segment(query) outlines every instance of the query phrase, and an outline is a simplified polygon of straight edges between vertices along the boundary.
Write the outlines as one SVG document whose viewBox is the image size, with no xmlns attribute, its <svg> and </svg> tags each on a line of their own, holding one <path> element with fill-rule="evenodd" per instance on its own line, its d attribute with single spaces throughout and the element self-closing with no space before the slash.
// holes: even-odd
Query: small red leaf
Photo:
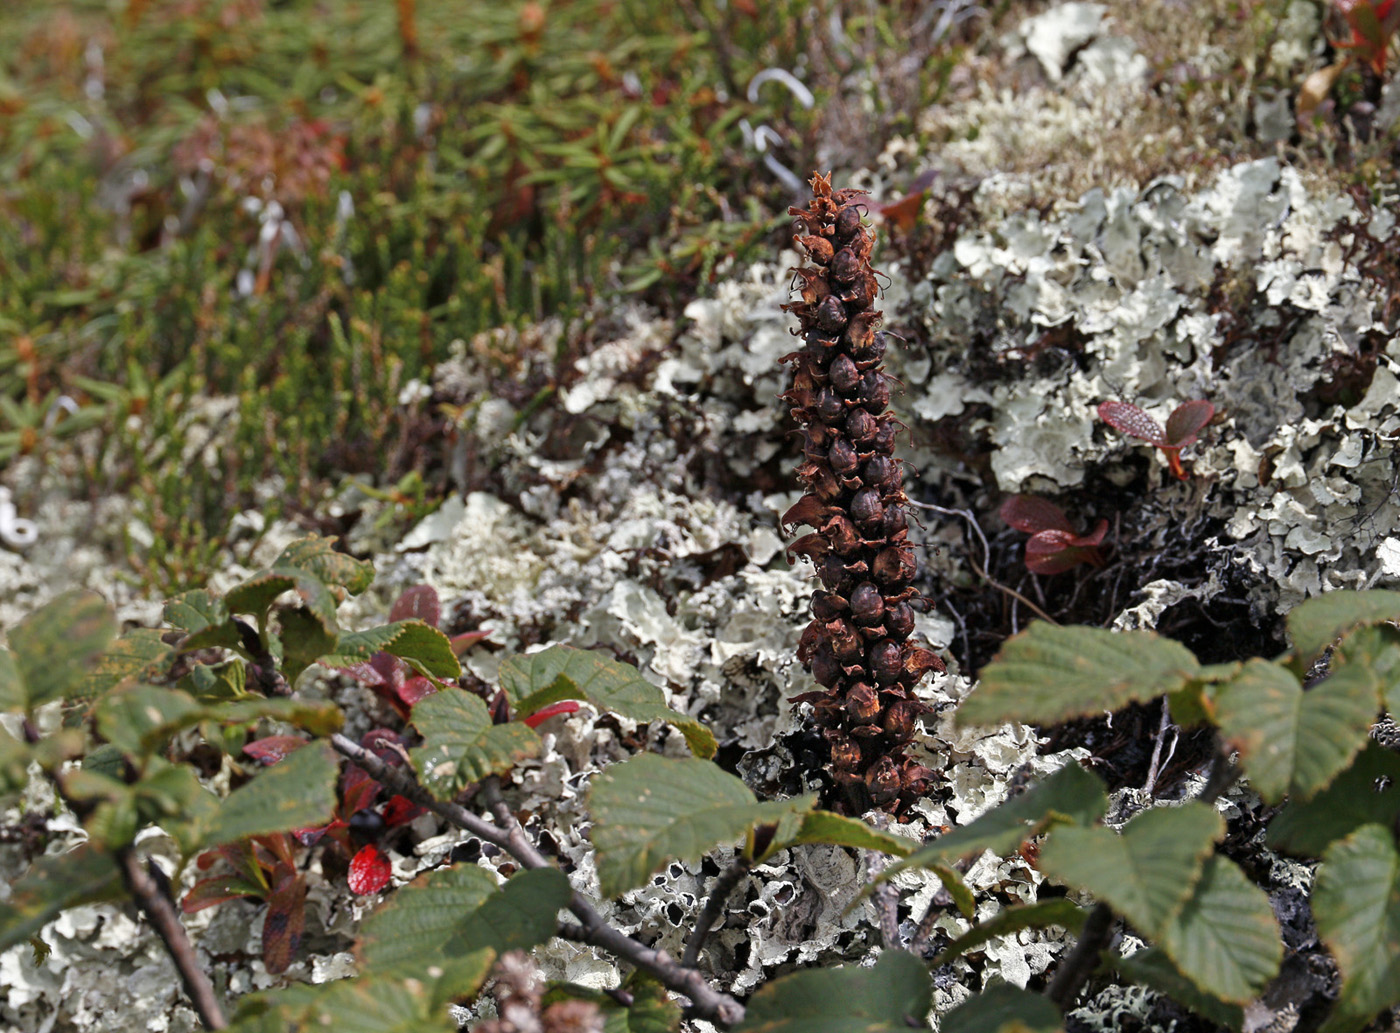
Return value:
<svg viewBox="0 0 1400 1033">
<path fill-rule="evenodd" d="M 374 753 L 381 760 L 395 766 L 402 765 L 405 759 L 402 751 L 403 739 L 398 733 L 389 729 L 377 728 L 368 732 L 362 737 L 360 745 Z"/>
<path fill-rule="evenodd" d="M 579 708 L 579 702 L 572 700 L 565 700 L 546 707 L 523 720 L 528 727 L 535 728 L 544 721 L 557 715 L 576 712 Z"/>
<path fill-rule="evenodd" d="M 356 853 L 351 862 L 347 881 L 352 893 L 362 895 L 376 892 L 381 889 L 389 882 L 392 875 L 392 867 L 388 858 L 377 846 L 371 844 L 362 848 Z"/>
<path fill-rule="evenodd" d="M 390 623 L 410 619 L 419 619 L 433 627 L 437 627 L 440 621 L 441 609 L 438 595 L 432 587 L 427 585 L 417 585 L 407 589 L 400 595 L 391 608 L 388 619 Z"/>
<path fill-rule="evenodd" d="M 305 740 L 295 736 L 283 735 L 274 735 L 250 742 L 243 746 L 243 752 L 264 764 L 270 766 L 282 760 L 292 752 L 307 744 Z"/>
<path fill-rule="evenodd" d="M 181 911 L 186 914 L 192 914 L 211 906 L 233 899 L 248 898 L 261 898 L 266 892 L 264 888 L 236 876 L 216 876 L 197 881 L 185 895 L 181 901 Z"/>
<path fill-rule="evenodd" d="M 383 675 L 372 666 L 370 662 L 362 661 L 352 665 L 336 668 L 339 670 L 355 678 L 367 686 L 376 687 L 386 684 Z"/>
<path fill-rule="evenodd" d="M 1198 434 L 1213 418 L 1215 410 L 1213 404 L 1208 401 L 1197 400 L 1184 403 L 1176 408 L 1168 419 L 1165 430 L 1166 442 L 1175 448 L 1189 445 L 1195 441 Z"/>
<path fill-rule="evenodd" d="M 387 827 L 395 827 L 411 822 L 424 813 L 425 809 L 400 795 L 394 795 L 384 807 L 381 813 Z"/>
<path fill-rule="evenodd" d="M 396 690 L 402 683 L 409 668 L 402 660 L 392 654 L 380 651 L 374 654 L 369 661 L 370 665 L 379 675 L 381 679 L 381 684 Z"/>
<path fill-rule="evenodd" d="M 1099 565 L 1098 553 L 1095 549 L 1076 546 L 1074 535 L 1062 531 L 1048 530 L 1036 534 L 1027 542 L 1025 560 L 1026 568 L 1034 573 L 1046 575 L 1058 574 L 1071 569 L 1081 563 L 1088 562 Z"/>
<path fill-rule="evenodd" d="M 1108 424 L 1121 432 L 1159 446 L 1168 444 L 1163 428 L 1156 420 L 1140 408 L 1129 403 L 1113 401 L 1106 401 L 1098 406 L 1098 415 Z"/>
<path fill-rule="evenodd" d="M 1090 548 L 1100 545 L 1107 533 L 1108 523 L 1107 519 L 1101 519 L 1090 534 L 1083 536 L 1071 537 L 1067 544 L 1073 547 L 1081 547 Z"/>
<path fill-rule="evenodd" d="M 1001 519 L 1010 526 L 1023 532 L 1033 534 L 1047 530 L 1055 530 L 1072 533 L 1073 529 L 1062 509 L 1049 501 L 1030 495 L 1016 495 L 1007 499 L 1002 505 L 999 512 Z"/>
<path fill-rule="evenodd" d="M 305 928 L 305 904 L 306 888 L 302 875 L 289 873 L 283 876 L 268 899 L 269 909 L 265 920 L 262 939 L 263 960 L 268 973 L 279 974 L 288 968 L 299 946 Z"/>
<path fill-rule="evenodd" d="M 454 655 L 459 657 L 476 645 L 487 638 L 491 633 L 488 629 L 463 633 L 450 638 L 450 645 Z"/>
<path fill-rule="evenodd" d="M 397 691 L 398 698 L 410 707 L 425 698 L 434 694 L 438 691 L 437 687 L 429 678 L 416 676 L 407 680 Z"/>
<path fill-rule="evenodd" d="M 361 769 L 353 765 L 347 765 L 341 799 L 340 816 L 347 819 L 372 804 L 381 790 L 381 785 Z"/>
</svg>

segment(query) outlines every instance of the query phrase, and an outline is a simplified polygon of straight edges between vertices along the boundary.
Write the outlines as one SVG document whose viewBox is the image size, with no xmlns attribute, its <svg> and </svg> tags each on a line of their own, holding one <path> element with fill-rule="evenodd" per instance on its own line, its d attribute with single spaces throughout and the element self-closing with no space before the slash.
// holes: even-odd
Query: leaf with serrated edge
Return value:
<svg viewBox="0 0 1400 1033">
<path fill-rule="evenodd" d="M 1269 803 L 1279 803 L 1286 795 L 1307 799 L 1326 787 L 1347 766 L 1366 743 L 1370 727 L 1380 708 L 1378 685 L 1368 669 L 1358 664 L 1345 665 L 1306 693 L 1293 673 L 1283 666 L 1260 659 L 1250 660 L 1235 678 L 1218 689 L 1214 703 L 1216 721 L 1225 740 L 1240 752 L 1243 766 L 1254 788 Z"/>
<path fill-rule="evenodd" d="M 565 699 L 582 699 L 603 710 L 612 712 L 640 723 L 667 722 L 680 729 L 694 755 L 712 757 L 718 747 L 713 734 L 696 721 L 667 707 L 663 691 L 649 682 L 632 666 L 620 663 L 596 652 L 564 646 L 553 646 L 539 652 L 510 658 L 501 665 L 500 681 L 517 719 L 526 717 L 546 706 Z"/>
<path fill-rule="evenodd" d="M 1112 632 L 1099 628 L 1054 626 L 1034 621 L 1027 631 L 1008 640 L 994 660 L 982 670 L 980 684 L 955 713 L 955 721 L 960 727 L 996 725 L 1009 721 L 1055 724 L 1071 718 L 1113 712 L 1133 702 L 1146 701 L 1181 688 L 1200 670 L 1195 657 L 1183 645 L 1148 632 Z"/>
<path fill-rule="evenodd" d="M 74 591 L 62 594 L 9 629 L 8 646 L 25 691 L 24 707 L 30 709 L 78 690 L 86 673 L 114 636 L 117 626 L 112 610 L 101 596 L 89 591 Z"/>
<path fill-rule="evenodd" d="M 1042 995 L 1010 985 L 1000 984 L 989 988 L 946 1014 L 940 1024 L 941 1033 L 1061 1033 L 1064 1027 L 1059 1012 L 1051 1002 Z"/>
<path fill-rule="evenodd" d="M 295 985 L 241 998 L 229 1033 L 322 1033 L 331 1029 L 337 1033 L 456 1033 L 457 1024 L 446 1008 L 438 1006 L 435 981 L 424 973 L 415 978 L 387 979 L 377 974 L 316 985 Z M 481 962 L 474 960 L 473 971 Z"/>
<path fill-rule="evenodd" d="M 778 801 L 760 804 L 742 781 L 707 761 L 696 759 L 669 759 L 656 754 L 643 754 L 607 768 L 593 779 L 589 805 L 594 821 L 592 832 L 602 893 L 610 897 L 645 884 L 652 873 L 671 860 L 697 861 L 712 849 L 731 844 L 747 836 L 755 825 L 778 821 L 803 801 Z"/>
<path fill-rule="evenodd" d="M 1177 969 L 1163 950 L 1157 946 L 1137 951 L 1132 956 L 1113 958 L 1111 964 L 1124 977 L 1165 995 L 1210 1021 L 1236 1031 L 1242 1029 L 1245 1011 L 1237 1004 L 1226 1003 L 1201 991 Z"/>
<path fill-rule="evenodd" d="M 408 661 L 423 673 L 441 679 L 457 679 L 461 673 L 460 663 L 452 649 L 450 640 L 440 631 L 418 619 L 409 619 L 359 632 L 341 634 L 333 655 L 324 659 L 326 666 L 347 667 L 367 661 L 377 652 L 385 652 Z"/>
<path fill-rule="evenodd" d="M 926 1017 L 931 1005 L 931 983 L 924 963 L 904 951 L 886 951 L 870 969 L 851 965 L 802 971 L 775 978 L 761 986 L 748 1003 L 747 1014 L 735 1033 L 892 1033 L 926 1027 Z"/>
<path fill-rule="evenodd" d="M 76 699 L 90 700 L 141 677 L 153 675 L 174 653 L 173 648 L 162 641 L 160 631 L 138 627 L 114 641 L 98 656 L 70 696 Z"/>
<path fill-rule="evenodd" d="M 282 643 L 281 670 L 289 684 L 295 685 L 298 679 L 308 667 L 333 651 L 336 645 L 337 635 L 327 631 L 320 618 L 305 607 L 279 609 L 280 638 Z"/>
<path fill-rule="evenodd" d="M 1203 991 L 1229 1003 L 1244 1004 L 1255 998 L 1277 973 L 1283 952 L 1281 933 L 1266 894 L 1248 880 L 1237 864 L 1219 855 L 1209 857 L 1189 898 L 1167 925 L 1159 942 L 1180 972 Z"/>
<path fill-rule="evenodd" d="M 241 644 L 241 636 L 232 621 L 223 599 L 206 590 L 199 589 L 182 593 L 166 603 L 164 610 L 164 620 L 176 628 L 186 632 L 186 639 L 180 644 L 183 650 L 218 647 L 223 648 L 235 648 Z"/>
<path fill-rule="evenodd" d="M 95 716 L 98 731 L 109 742 L 134 755 L 143 755 L 156 749 L 162 741 L 180 727 L 182 719 L 189 718 L 195 723 L 203 709 L 192 697 L 181 691 L 146 685 L 135 685 L 109 693 L 97 704 Z"/>
<path fill-rule="evenodd" d="M 410 751 L 410 757 L 423 785 L 439 799 L 450 800 L 465 787 L 490 775 L 507 771 L 520 761 L 538 755 L 543 744 L 537 732 L 521 723 L 494 724 L 485 704 L 477 697 L 453 686 L 420 700 L 412 709 L 412 722 L 424 738 L 423 746 Z"/>
<path fill-rule="evenodd" d="M 544 868 L 521 872 L 499 888 L 493 876 L 479 867 L 464 865 L 431 872 L 396 892 L 389 902 L 368 918 L 361 927 L 357 954 L 365 968 L 383 974 L 414 975 L 445 959 L 463 957 L 486 947 L 498 952 L 530 948 L 551 938 L 557 927 L 557 912 L 567 905 L 571 892 L 567 878 L 556 869 Z"/>
<path fill-rule="evenodd" d="M 1363 666 L 1377 681 L 1385 709 L 1394 717 L 1400 714 L 1400 630 L 1390 625 L 1380 625 L 1357 629 L 1345 637 L 1339 645 L 1332 659 L 1332 669 L 1334 674 L 1347 666 L 1356 665 Z"/>
<path fill-rule="evenodd" d="M 1400 592 L 1383 590 L 1352 591 L 1338 590 L 1308 600 L 1291 609 L 1286 619 L 1287 629 L 1296 655 L 1305 666 L 1340 636 L 1355 627 L 1400 619 Z"/>
<path fill-rule="evenodd" d="M 36 861 L 25 874 L 10 884 L 8 898 L 0 903 L 0 953 L 27 940 L 65 909 L 79 904 L 114 899 L 121 895 L 121 884 L 117 868 L 111 856 L 86 843 L 67 854 L 45 856 Z"/>
<path fill-rule="evenodd" d="M 989 919 L 979 923 L 944 949 L 932 964 L 937 967 L 991 940 L 1026 929 L 1039 929 L 1051 927 L 1059 927 L 1077 935 L 1085 920 L 1088 911 L 1066 898 L 1053 898 L 1031 904 L 1013 905 L 1005 908 Z"/>
<path fill-rule="evenodd" d="M 906 868 L 953 862 L 989 850 L 1001 857 L 1015 851 L 1026 841 L 1055 823 L 1066 822 L 1090 825 L 1100 820 L 1107 811 L 1108 797 L 1102 781 L 1072 761 L 1025 792 L 985 812 L 968 824 L 948 832 L 887 869 L 882 877 L 888 877 Z"/>
<path fill-rule="evenodd" d="M 913 840 L 875 829 L 863 821 L 822 810 L 812 810 L 803 814 L 801 823 L 795 835 L 783 843 L 781 847 L 814 843 L 824 843 L 878 851 L 898 857 L 907 857 L 918 844 Z"/>
<path fill-rule="evenodd" d="M 335 804 L 334 788 L 338 773 L 337 759 L 327 743 L 313 743 L 291 754 L 283 761 L 258 773 L 252 780 L 229 795 L 220 807 L 204 837 L 206 843 L 212 846 L 242 838 L 323 824 L 330 820 Z"/>
<path fill-rule="evenodd" d="M 1400 756 L 1372 741 L 1347 769 L 1326 789 L 1308 801 L 1289 801 L 1270 823 L 1266 839 L 1270 847 L 1301 857 L 1321 857 L 1331 842 L 1346 837 L 1358 828 L 1372 822 L 1392 823 L 1400 817 Z"/>
<path fill-rule="evenodd" d="M 285 566 L 306 572 L 324 584 L 342 587 L 354 596 L 362 592 L 373 582 L 373 564 L 333 550 L 337 537 L 321 537 L 313 535 L 290 543 L 273 563 L 273 567 Z"/>
<path fill-rule="evenodd" d="M 1105 828 L 1066 826 L 1053 830 L 1041 848 L 1038 866 L 1044 874 L 1056 881 L 1088 893 L 1109 905 L 1146 936 L 1156 938 L 1187 899 L 1215 842 L 1224 836 L 1225 822 L 1215 810 L 1200 802 L 1189 802 L 1181 806 L 1148 810 L 1127 823 L 1121 835 Z"/>
<path fill-rule="evenodd" d="M 1329 1033 L 1359 1030 L 1382 1010 L 1400 1001 L 1400 858 L 1390 829 L 1370 823 L 1329 847 L 1317 874 L 1311 906 L 1319 934 L 1336 960 L 1343 978 L 1340 996 L 1325 1030 Z"/>
</svg>

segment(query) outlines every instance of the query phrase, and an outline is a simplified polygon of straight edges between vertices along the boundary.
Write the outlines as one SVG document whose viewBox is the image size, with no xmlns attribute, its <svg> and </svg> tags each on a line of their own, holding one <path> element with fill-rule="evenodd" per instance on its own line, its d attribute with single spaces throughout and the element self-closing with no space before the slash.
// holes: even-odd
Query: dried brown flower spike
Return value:
<svg viewBox="0 0 1400 1033">
<path fill-rule="evenodd" d="M 792 543 L 788 553 L 804 555 L 814 561 L 823 586 L 813 597 L 813 619 L 802 636 L 797 655 L 824 690 L 795 696 L 794 702 L 810 702 L 830 749 L 831 773 L 845 792 L 841 805 L 859 811 L 869 802 L 896 811 L 926 790 L 930 771 L 903 756 L 918 716 L 928 709 L 912 692 L 927 670 L 944 670 L 937 656 L 908 642 L 915 612 L 926 604 L 913 583 L 917 564 L 908 536 L 901 462 L 893 456 L 897 421 L 887 410 L 891 391 L 881 363 L 886 337 L 878 328 L 883 313 L 873 308 L 879 286 L 869 260 L 874 233 L 863 225 L 855 190 L 832 191 L 829 176 L 812 178 L 813 198 L 806 209 L 790 208 L 797 224 L 794 239 L 814 264 L 795 270 L 794 288 L 802 298 L 784 307 L 798 316 L 804 347 L 783 359 L 794 364 L 793 386 L 783 395 L 803 430 L 804 458 L 796 470 L 807 494 L 783 516 L 783 525 L 808 525 L 816 530 Z"/>
</svg>

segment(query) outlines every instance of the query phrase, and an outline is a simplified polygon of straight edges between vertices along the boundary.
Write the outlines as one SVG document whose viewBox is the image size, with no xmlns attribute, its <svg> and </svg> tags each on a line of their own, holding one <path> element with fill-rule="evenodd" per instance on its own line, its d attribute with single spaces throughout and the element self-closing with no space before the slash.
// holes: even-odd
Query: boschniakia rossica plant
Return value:
<svg viewBox="0 0 1400 1033">
<path fill-rule="evenodd" d="M 889 411 L 890 379 L 881 366 L 887 338 L 878 329 L 883 313 L 874 308 L 879 286 L 870 259 L 874 233 L 863 225 L 855 190 L 832 191 L 829 177 L 816 175 L 809 207 L 789 209 L 796 219 L 795 241 L 813 262 L 794 271 L 801 299 L 785 307 L 799 319 L 804 347 L 784 358 L 794 366 L 792 386 L 784 396 L 802 429 L 804 459 L 796 469 L 806 493 L 783 517 L 783 525 L 808 525 L 816 530 L 791 544 L 789 554 L 805 555 L 815 563 L 823 587 L 813 597 L 813 618 L 803 635 L 797 655 L 823 689 L 796 696 L 794 701 L 811 703 L 830 750 L 830 769 L 837 783 L 847 789 L 846 803 L 864 809 L 863 791 L 875 803 L 892 810 L 924 792 L 930 772 L 903 755 L 920 714 L 929 709 L 913 695 L 914 687 L 928 670 L 943 671 L 943 664 L 933 653 L 908 643 L 916 614 L 926 603 L 915 586 L 916 561 L 908 530 L 901 462 L 893 456 L 898 422 Z"/>
</svg>

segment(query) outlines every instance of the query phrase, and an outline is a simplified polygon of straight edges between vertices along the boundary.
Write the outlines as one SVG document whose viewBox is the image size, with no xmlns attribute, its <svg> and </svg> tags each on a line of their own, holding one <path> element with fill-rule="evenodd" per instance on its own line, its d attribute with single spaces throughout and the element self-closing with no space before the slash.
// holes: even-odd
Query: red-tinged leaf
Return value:
<svg viewBox="0 0 1400 1033">
<path fill-rule="evenodd" d="M 298 949 L 304 932 L 306 886 L 301 874 L 288 874 L 281 879 L 268 899 L 269 909 L 265 919 L 262 940 L 262 951 L 265 967 L 270 974 L 280 974 L 289 967 Z"/>
<path fill-rule="evenodd" d="M 299 737 L 286 735 L 274 735 L 250 742 L 244 745 L 242 752 L 269 766 L 277 763 L 294 751 L 306 745 L 307 741 Z"/>
<path fill-rule="evenodd" d="M 1071 537 L 1067 543 L 1073 547 L 1091 548 L 1100 545 L 1105 538 L 1108 528 L 1108 523 L 1107 519 L 1101 519 L 1090 534 L 1082 536 Z"/>
<path fill-rule="evenodd" d="M 255 842 L 266 849 L 274 859 L 275 865 L 285 869 L 295 870 L 295 858 L 292 838 L 286 833 L 275 834 L 255 837 Z"/>
<path fill-rule="evenodd" d="M 1001 519 L 1010 526 L 1025 533 L 1034 534 L 1042 531 L 1053 530 L 1073 534 L 1073 529 L 1065 513 L 1058 506 L 1044 499 L 1028 495 L 1013 495 L 1002 504 L 999 512 Z"/>
<path fill-rule="evenodd" d="M 394 603 L 389 613 L 388 622 L 393 623 L 401 620 L 418 619 L 433 627 L 438 627 L 441 615 L 441 609 L 438 595 L 432 587 L 427 585 L 418 585 L 406 589 Z"/>
<path fill-rule="evenodd" d="M 384 807 L 381 813 L 387 827 L 396 827 L 411 822 L 426 812 L 424 808 L 414 803 L 401 795 L 395 794 Z"/>
<path fill-rule="evenodd" d="M 1115 401 L 1106 401 L 1098 406 L 1097 412 L 1100 418 L 1110 425 L 1121 432 L 1159 446 L 1168 444 L 1163 428 L 1156 420 L 1136 405 Z"/>
<path fill-rule="evenodd" d="M 359 745 L 374 753 L 378 759 L 395 766 L 402 765 L 405 761 L 403 737 L 391 729 L 376 728 L 364 734 Z"/>
<path fill-rule="evenodd" d="M 381 684 L 396 690 L 404 681 L 408 667 L 398 657 L 388 652 L 381 651 L 375 653 L 369 661 L 370 665 L 379 675 L 381 679 Z"/>
<path fill-rule="evenodd" d="M 385 682 L 383 675 L 368 661 L 362 661 L 351 665 L 338 667 L 337 669 L 355 678 L 365 685 L 372 688 L 383 686 Z"/>
<path fill-rule="evenodd" d="M 329 833 L 333 833 L 335 830 L 348 827 L 345 822 L 335 818 L 331 823 L 319 826 L 311 826 L 294 830 L 291 834 L 301 845 L 309 847 L 313 846 Z"/>
<path fill-rule="evenodd" d="M 352 859 L 348 875 L 348 885 L 352 893 L 363 895 L 379 891 L 390 881 L 392 874 L 392 867 L 388 858 L 377 846 L 370 844 L 359 850 Z"/>
<path fill-rule="evenodd" d="M 573 700 L 567 700 L 546 707 L 526 718 L 524 722 L 528 727 L 536 728 L 544 721 L 557 715 L 576 712 L 579 708 L 578 702 Z"/>
<path fill-rule="evenodd" d="M 451 651 L 459 657 L 479 643 L 489 637 L 491 633 L 488 629 L 463 633 L 450 638 Z"/>
<path fill-rule="evenodd" d="M 410 708 L 421 700 L 437 692 L 438 688 L 430 679 L 418 676 L 409 679 L 397 689 L 397 697 Z"/>
<path fill-rule="evenodd" d="M 1184 403 L 1176 408 L 1168 419 L 1165 430 L 1166 441 L 1174 447 L 1182 447 L 1192 444 L 1201 430 L 1211 421 L 1215 412 L 1215 406 L 1208 401 L 1198 400 Z"/>
<path fill-rule="evenodd" d="M 1048 575 L 1061 573 L 1085 562 L 1098 563 L 1097 552 L 1091 548 L 1078 547 L 1073 544 L 1074 536 L 1061 531 L 1048 530 L 1037 533 L 1027 542 L 1025 561 L 1028 570 L 1034 573 Z"/>
<path fill-rule="evenodd" d="M 381 790 L 381 785 L 361 769 L 353 765 L 348 765 L 344 777 L 344 785 L 341 798 L 340 817 L 347 820 L 354 815 L 372 804 Z"/>
<path fill-rule="evenodd" d="M 192 914 L 204 909 L 233 899 L 248 898 L 260 898 L 265 895 L 266 889 L 237 876 L 217 876 L 197 881 L 181 900 L 181 911 L 186 914 Z"/>
</svg>

